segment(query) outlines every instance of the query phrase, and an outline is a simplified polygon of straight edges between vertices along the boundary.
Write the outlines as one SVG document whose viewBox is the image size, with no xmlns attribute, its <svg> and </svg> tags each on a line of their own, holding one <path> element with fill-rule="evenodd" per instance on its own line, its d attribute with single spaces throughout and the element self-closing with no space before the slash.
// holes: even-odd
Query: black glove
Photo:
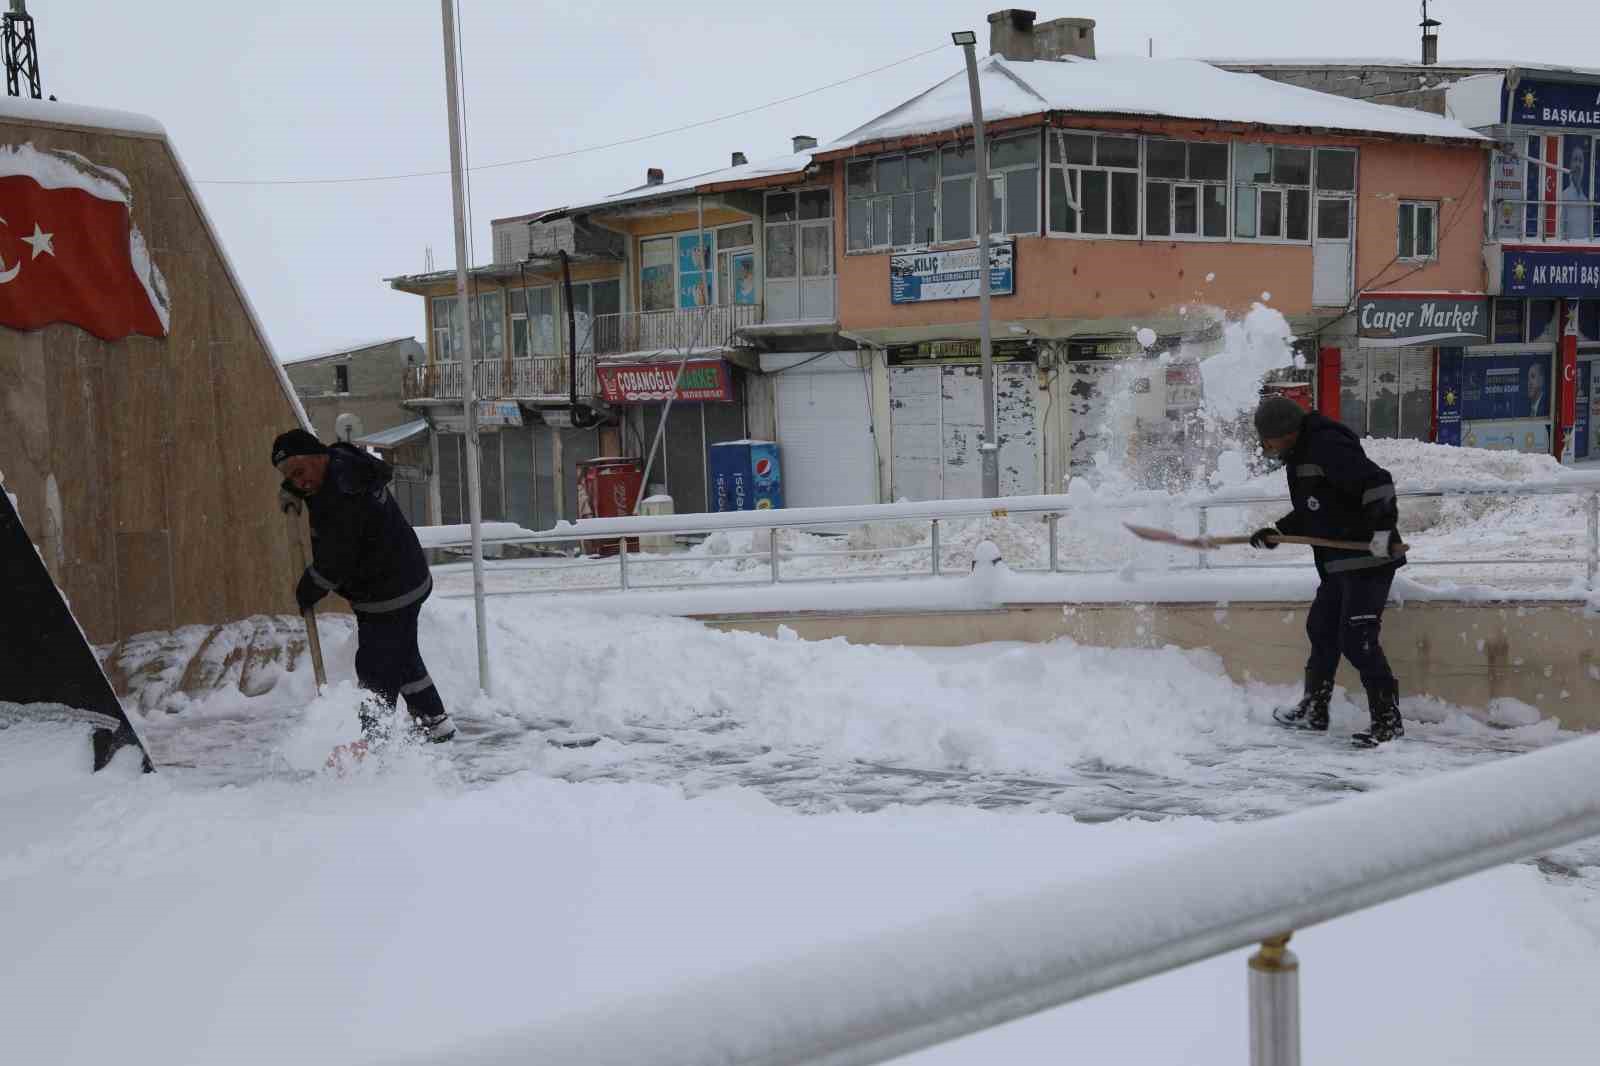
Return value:
<svg viewBox="0 0 1600 1066">
<path fill-rule="evenodd" d="M 1277 549 L 1279 542 L 1280 532 L 1272 527 L 1264 527 L 1251 534 L 1249 542 L 1250 546 L 1260 549 Z"/>
<path fill-rule="evenodd" d="M 305 497 L 291 481 L 285 479 L 280 486 L 279 493 L 279 504 L 281 512 L 298 514 L 303 510 Z"/>
<path fill-rule="evenodd" d="M 327 590 L 315 581 L 308 568 L 299 581 L 296 587 L 295 596 L 298 606 L 302 612 L 309 610 L 327 594 Z"/>
</svg>

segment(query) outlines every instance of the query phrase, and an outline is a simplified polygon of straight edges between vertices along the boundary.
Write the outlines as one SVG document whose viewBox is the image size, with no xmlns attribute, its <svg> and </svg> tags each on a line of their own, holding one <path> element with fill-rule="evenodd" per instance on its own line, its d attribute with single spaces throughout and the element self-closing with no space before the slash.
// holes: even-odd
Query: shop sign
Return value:
<svg viewBox="0 0 1600 1066">
<path fill-rule="evenodd" d="M 924 360 L 934 360 L 958 362 L 981 360 L 981 342 L 976 339 L 959 339 L 920 342 L 915 344 L 893 345 L 886 350 L 891 363 Z M 1034 355 L 1033 342 L 1026 340 L 1008 340 L 992 340 L 991 347 L 992 358 L 1005 361 L 1031 360 Z"/>
<path fill-rule="evenodd" d="M 479 401 L 478 425 L 483 426 L 523 426 L 523 422 L 521 406 L 515 401 Z"/>
<path fill-rule="evenodd" d="M 1524 77 L 1510 96 L 1510 121 L 1515 125 L 1565 128 L 1600 129 L 1600 85 L 1563 83 Z M 1501 109 L 1503 121 L 1507 105 L 1503 101 Z"/>
<path fill-rule="evenodd" d="M 1522 236 L 1522 214 L 1525 206 L 1512 202 L 1524 199 L 1523 182 L 1524 162 L 1515 155 L 1496 151 L 1492 154 L 1491 169 L 1493 188 L 1491 196 L 1495 206 L 1495 235 L 1502 240 L 1515 240 Z"/>
<path fill-rule="evenodd" d="M 1554 250 L 1514 247 L 1506 247 L 1502 257 L 1502 294 L 1509 297 L 1522 296 L 1570 297 L 1600 297 L 1600 252 Z"/>
<path fill-rule="evenodd" d="M 933 251 L 892 255 L 889 262 L 892 305 L 955 299 L 979 298 L 980 278 L 978 267 L 978 248 L 945 251 Z M 1014 291 L 1015 241 L 991 242 L 989 248 L 991 296 L 1011 295 Z"/>
<path fill-rule="evenodd" d="M 602 399 L 611 404 L 633 404 L 665 401 L 670 398 L 688 402 L 731 402 L 733 398 L 731 375 L 726 362 L 720 359 L 701 359 L 684 362 L 680 375 L 678 363 L 626 364 L 598 365 L 596 371 Z"/>
<path fill-rule="evenodd" d="M 1358 300 L 1358 317 L 1360 346 L 1374 348 L 1445 343 L 1468 344 L 1486 343 L 1488 336 L 1488 303 L 1483 296 L 1453 297 L 1447 296 L 1365 295 Z"/>
<path fill-rule="evenodd" d="M 1506 353 L 1468 357 L 1464 364 L 1460 406 L 1460 416 L 1468 421 L 1548 418 L 1551 412 L 1551 380 L 1552 352 Z"/>
</svg>

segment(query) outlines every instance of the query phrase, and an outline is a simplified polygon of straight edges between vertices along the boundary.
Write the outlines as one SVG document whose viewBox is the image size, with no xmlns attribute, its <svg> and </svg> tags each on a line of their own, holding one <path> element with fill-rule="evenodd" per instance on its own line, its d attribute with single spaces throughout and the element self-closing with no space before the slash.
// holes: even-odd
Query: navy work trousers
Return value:
<svg viewBox="0 0 1600 1066">
<path fill-rule="evenodd" d="M 418 645 L 418 621 L 422 600 L 400 609 L 386 612 L 356 612 L 358 644 L 355 663 L 358 682 L 388 708 L 394 708 L 401 697 L 405 699 L 408 711 L 416 718 L 431 718 L 444 713 L 444 706 L 423 662 Z"/>
<path fill-rule="evenodd" d="M 1334 676 L 1341 654 L 1358 671 L 1365 687 L 1394 686 L 1395 679 L 1380 642 L 1381 619 L 1395 573 L 1393 566 L 1360 572 L 1325 574 L 1308 613 L 1306 630 L 1312 647 L 1306 668 L 1310 676 L 1330 679 Z"/>
</svg>

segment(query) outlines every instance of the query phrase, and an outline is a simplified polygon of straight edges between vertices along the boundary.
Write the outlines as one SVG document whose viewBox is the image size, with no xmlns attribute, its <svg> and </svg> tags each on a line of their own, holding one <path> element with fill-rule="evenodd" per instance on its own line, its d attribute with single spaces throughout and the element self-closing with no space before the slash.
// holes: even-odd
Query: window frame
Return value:
<svg viewBox="0 0 1600 1066">
<path fill-rule="evenodd" d="M 338 395 L 350 395 L 350 365 L 346 363 L 334 365 L 335 379 L 335 385 L 334 392 Z"/>
<path fill-rule="evenodd" d="M 1085 240 L 1141 241 L 1145 239 L 1144 177 L 1146 172 L 1145 149 L 1146 138 L 1140 135 L 1065 128 L 1051 128 L 1045 147 L 1042 189 L 1045 201 L 1043 227 L 1045 237 Z M 1073 202 L 1081 202 L 1082 172 L 1106 173 L 1106 233 L 1082 232 L 1082 209 L 1070 207 Z M 1115 233 L 1111 228 L 1114 216 L 1113 201 L 1115 185 L 1112 174 L 1134 174 L 1134 207 L 1136 219 L 1133 234 Z M 1131 167 L 1098 163 L 1101 139 L 1132 140 L 1136 146 L 1136 163 Z M 1061 171 L 1069 210 L 1073 211 L 1078 228 L 1074 230 L 1056 229 L 1052 208 L 1052 171 Z M 1094 139 L 1094 163 L 1072 163 L 1067 160 L 1062 137 L 1087 136 Z M 1051 148 L 1058 144 L 1062 144 L 1062 158 L 1058 163 L 1050 158 Z M 1079 174 L 1077 192 L 1073 191 L 1072 174 Z"/>
<path fill-rule="evenodd" d="M 990 155 L 988 177 L 991 184 L 990 198 L 991 204 L 990 237 L 1003 239 L 1019 236 L 1039 236 L 1043 227 L 1042 180 L 1045 170 L 1044 155 L 1047 150 L 1042 142 L 1041 129 L 1031 129 L 1018 134 L 1005 135 L 986 141 L 986 148 Z M 1034 171 L 1034 226 L 1030 229 L 1015 229 L 1010 224 L 1011 206 L 1009 174 Z M 1036 155 L 1035 160 L 998 167 L 994 166 L 994 155 L 996 147 L 1002 144 L 1024 140 L 1033 138 Z M 996 228 L 993 217 L 994 185 L 999 182 L 1001 211 L 1005 225 Z M 976 197 L 972 198 L 973 215 L 972 226 L 973 234 L 977 234 Z M 936 194 L 935 205 L 936 224 L 941 218 L 940 205 Z"/>
<path fill-rule="evenodd" d="M 446 296 L 435 296 L 431 298 L 431 326 L 434 362 L 459 362 L 464 332 L 452 311 L 461 306 L 457 293 Z"/>
<path fill-rule="evenodd" d="M 1296 246 L 1310 246 L 1315 243 L 1317 189 L 1316 184 L 1316 153 L 1320 145 L 1283 144 L 1242 140 L 1230 141 L 1230 201 L 1233 206 L 1229 218 L 1230 239 L 1239 242 Z M 1240 159 L 1238 148 L 1242 146 L 1262 147 L 1268 150 L 1268 171 L 1273 181 L 1242 181 L 1234 169 Z M 1306 152 L 1308 156 L 1307 179 L 1304 185 L 1276 180 L 1277 151 L 1281 149 Z M 1304 238 L 1288 237 L 1288 207 L 1291 192 L 1303 192 L 1306 197 L 1306 234 Z M 1262 220 L 1263 192 L 1278 195 L 1280 202 L 1280 235 L 1263 237 L 1259 235 Z M 1253 189 L 1255 202 L 1254 236 L 1238 234 L 1237 215 L 1241 188 Z"/>
<path fill-rule="evenodd" d="M 1424 263 L 1437 261 L 1439 257 L 1438 239 L 1439 233 L 1438 222 L 1439 200 L 1399 199 L 1397 203 L 1397 262 Z M 1419 209 L 1426 209 L 1429 220 L 1430 252 L 1426 255 L 1416 255 L 1417 244 Z M 1405 220 L 1408 207 L 1412 212 L 1411 233 L 1412 254 L 1405 254 L 1406 225 Z"/>
<path fill-rule="evenodd" d="M 1232 142 L 1199 139 L 1148 136 L 1141 138 L 1143 145 L 1141 157 L 1141 230 L 1146 240 L 1198 243 L 1227 243 L 1232 240 L 1233 218 L 1232 168 L 1233 164 Z M 1185 151 L 1185 177 L 1152 177 L 1149 172 L 1149 146 L 1156 142 L 1184 145 Z M 1225 175 L 1222 179 L 1194 178 L 1190 164 L 1190 146 L 1195 144 L 1222 147 L 1225 153 Z M 1167 185 L 1167 204 L 1168 234 L 1158 234 L 1150 231 L 1149 188 L 1151 184 Z M 1178 191 L 1181 187 L 1195 189 L 1197 233 L 1176 233 Z M 1217 187 L 1223 189 L 1223 234 L 1215 236 L 1206 234 L 1204 230 L 1206 190 Z"/>
</svg>

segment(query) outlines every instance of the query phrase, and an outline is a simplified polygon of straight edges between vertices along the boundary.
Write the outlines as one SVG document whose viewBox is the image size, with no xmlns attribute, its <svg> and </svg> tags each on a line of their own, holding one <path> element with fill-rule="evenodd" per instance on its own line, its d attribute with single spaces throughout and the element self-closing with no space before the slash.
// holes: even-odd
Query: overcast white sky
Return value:
<svg viewBox="0 0 1600 1066">
<path fill-rule="evenodd" d="M 440 269 L 454 264 L 449 177 L 328 185 L 225 185 L 214 181 L 361 177 L 447 169 L 440 8 L 435 0 L 169 0 L 151 5 L 109 0 L 28 0 L 38 28 L 44 86 L 66 102 L 146 113 L 164 123 L 195 180 L 280 357 L 332 350 L 351 342 L 423 332 L 421 299 L 389 290 L 382 277 L 421 271 L 429 245 Z M 788 153 L 791 134 L 808 133 L 826 142 L 961 68 L 949 30 L 973 28 L 986 51 L 988 12 L 1003 5 L 962 0 L 698 0 L 674 5 L 619 0 L 459 0 L 463 20 L 469 149 L 474 166 L 581 148 L 677 127 L 817 88 L 943 44 L 934 54 L 791 103 L 692 131 L 558 160 L 480 171 L 472 179 L 475 261 L 490 260 L 489 219 L 570 202 L 640 184 L 647 166 L 663 166 L 669 179 L 725 165 L 733 149 L 753 160 Z M 1143 54 L 1151 37 L 1158 57 L 1416 56 L 1419 6 L 1408 0 L 1354 0 L 1318 5 L 1292 0 L 1074 0 L 1038 15 L 1095 17 L 1101 54 Z M 1438 0 L 1442 62 L 1478 57 L 1600 67 L 1600 9 L 1568 0 Z"/>
</svg>

